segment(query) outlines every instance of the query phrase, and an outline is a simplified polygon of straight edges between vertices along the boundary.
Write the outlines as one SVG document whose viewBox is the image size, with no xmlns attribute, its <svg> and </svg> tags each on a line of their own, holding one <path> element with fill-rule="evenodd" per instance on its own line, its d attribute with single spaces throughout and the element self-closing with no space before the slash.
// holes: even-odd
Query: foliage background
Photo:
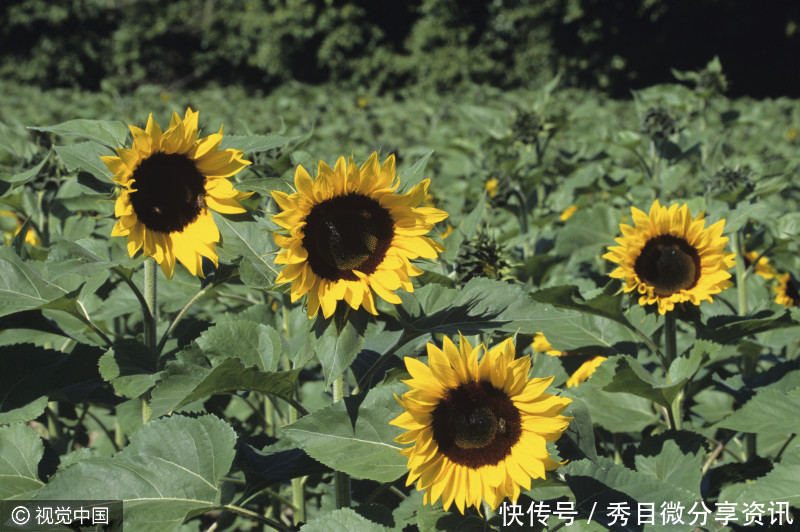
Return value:
<svg viewBox="0 0 800 532">
<path fill-rule="evenodd" d="M 169 88 L 240 85 L 252 90 L 269 90 L 290 80 L 317 83 L 331 81 L 382 92 L 414 84 L 442 90 L 467 81 L 507 88 L 538 88 L 561 70 L 568 85 L 600 89 L 616 97 L 629 97 L 629 91 L 672 80 L 668 69 L 697 70 L 719 55 L 731 82 L 731 96 L 800 96 L 795 74 L 800 70 L 800 56 L 790 51 L 800 48 L 800 6 L 792 0 L 775 0 L 761 4 L 746 0 L 699 0 L 691 3 L 662 0 L 412 0 L 405 2 L 376 2 L 369 0 L 105 0 L 6 0 L 0 7 L 0 75 L 4 80 L 29 83 L 44 87 L 64 87 L 129 92 L 143 84 L 160 84 Z"/>
<path fill-rule="evenodd" d="M 13 0 L 1 5 L 0 199 L 43 237 L 37 245 L 18 240 L 2 250 L 4 284 L 0 342 L 1 384 L 37 381 L 1 406 L 0 442 L 33 450 L 2 465 L 31 473 L 0 486 L 16 497 L 62 495 L 89 476 L 136 465 L 146 480 L 158 476 L 143 457 L 154 448 L 173 463 L 184 465 L 166 442 L 205 442 L 230 471 L 197 472 L 224 495 L 199 487 L 202 504 L 162 501 L 175 528 L 188 516 L 215 509 L 184 527 L 255 528 L 254 521 L 217 511 L 245 482 L 260 494 L 247 503 L 263 514 L 285 518 L 290 479 L 305 478 L 308 530 L 329 529 L 335 518 L 354 529 L 468 529 L 485 520 L 421 506 L 421 495 L 404 487 L 405 461 L 392 449 L 374 462 L 350 463 L 329 442 L 348 433 L 351 410 L 332 406 L 328 382 L 348 365 L 357 377 L 377 354 L 419 355 L 425 342 L 461 330 L 488 340 L 519 332 L 520 352 L 535 331 L 544 330 L 556 348 L 615 357 L 588 382 L 569 392 L 562 387 L 576 363 L 535 354 L 534 376 L 556 375 L 555 386 L 574 397 L 572 430 L 552 449 L 571 462 L 563 477 L 536 483 L 532 497 L 576 501 L 584 518 L 598 483 L 635 501 L 790 499 L 798 519 L 799 429 L 798 311 L 775 305 L 771 281 L 747 275 L 747 317 L 737 317 L 737 294 L 732 288 L 679 321 L 680 358 L 667 375 L 626 324 L 630 322 L 661 343 L 660 322 L 607 285 L 611 265 L 600 258 L 634 205 L 644 209 L 655 196 L 667 201 L 690 201 L 692 212 L 727 219 L 726 234 L 740 233 L 746 246 L 766 253 L 779 271 L 800 272 L 798 241 L 800 108 L 796 83 L 799 14 L 796 2 L 701 1 L 689 3 L 611 0 L 343 2 L 299 1 Z M 362 349 L 349 349 L 345 363 L 332 361 L 332 334 L 313 339 L 304 310 L 271 285 L 270 188 L 285 187 L 298 163 L 312 170 L 319 159 L 331 162 L 344 153 L 362 162 L 371 151 L 396 152 L 405 184 L 431 175 L 435 203 L 451 215 L 437 230 L 448 249 L 438 263 L 425 263 L 419 288 L 367 329 Z M 236 180 L 258 192 L 249 205 L 257 221 L 223 218 L 222 264 L 238 264 L 240 279 L 230 279 L 184 317 L 157 365 L 143 356 L 138 303 L 113 267 L 139 267 L 127 257 L 122 239 L 108 238 L 113 221 L 113 188 L 95 155 L 124 140 L 127 124 L 143 125 L 149 112 L 162 122 L 189 106 L 200 111 L 204 135 L 224 124 L 254 161 Z M 396 356 L 358 413 L 359 430 L 375 439 L 355 442 L 353 455 L 390 442 L 395 433 L 383 421 L 397 413 L 391 394 L 401 392 L 402 362 Z M 460 250 L 469 248 L 480 229 L 493 236 L 506 263 L 505 280 L 472 279 L 458 272 Z M 159 283 L 161 330 L 204 285 L 181 269 L 171 283 Z M 330 468 L 353 471 L 356 511 L 334 512 Z M 530 212 L 523 233 L 518 202 L 492 200 L 483 192 L 489 178 L 506 179 L 519 189 Z M 98 142 L 51 126 L 77 118 L 115 121 Z M 686 385 L 684 430 L 668 431 L 661 407 L 675 397 L 677 381 Z M 703 70 L 716 54 L 721 60 L 729 91 L 671 71 Z M 292 395 L 312 413 L 298 423 L 284 403 L 267 401 L 260 391 Z M 118 342 L 110 350 L 80 318 L 76 301 Z M 178 414 L 143 425 L 140 399 L 153 392 L 155 418 L 175 408 Z M 15 298 L 19 271 L 31 275 L 40 299 Z M 159 512 L 133 504 L 129 518 L 141 526 Z M 229 353 L 232 338 L 247 338 L 260 349 Z M 760 374 L 743 378 L 742 359 L 757 356 Z M 655 110 L 668 123 L 658 138 L 647 119 Z M 744 457 L 745 440 L 758 431 L 758 457 Z M 158 485 L 167 493 L 181 493 L 189 479 Z M 409 496 L 405 503 L 384 491 L 387 484 Z M 559 306 L 559 324 L 539 318 Z M 579 209 L 566 221 L 559 214 L 573 204 Z M 3 231 L 14 231 L 15 219 L 4 219 Z M 113 482 L 106 494 L 129 486 Z"/>
</svg>

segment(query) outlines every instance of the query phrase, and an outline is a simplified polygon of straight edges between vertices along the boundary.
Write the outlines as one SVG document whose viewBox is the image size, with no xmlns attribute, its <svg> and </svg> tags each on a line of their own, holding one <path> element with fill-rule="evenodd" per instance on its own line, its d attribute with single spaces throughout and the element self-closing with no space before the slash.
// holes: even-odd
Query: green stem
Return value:
<svg viewBox="0 0 800 532">
<path fill-rule="evenodd" d="M 290 532 L 292 529 L 280 522 L 265 517 L 255 512 L 229 504 L 223 506 L 224 509 L 236 514 L 255 520 L 282 532 Z"/>
<path fill-rule="evenodd" d="M 335 497 L 335 501 L 336 509 L 350 507 L 351 503 L 351 495 L 350 478 L 348 474 L 338 471 L 334 471 Z M 336 403 L 342 401 L 345 395 L 345 373 L 336 378 L 333 383 L 333 402 Z"/>
<path fill-rule="evenodd" d="M 733 231 L 732 242 L 736 256 L 735 273 L 736 271 L 736 284 L 738 300 L 738 312 L 739 316 L 747 316 L 747 299 L 746 282 L 747 272 L 743 255 L 743 248 L 739 231 Z M 745 379 L 751 377 L 756 374 L 757 360 L 757 354 L 745 354 L 743 361 L 742 375 Z M 753 456 L 757 453 L 756 433 L 748 433 L 745 437 L 745 454 L 747 459 Z"/>
<path fill-rule="evenodd" d="M 304 485 L 305 477 L 300 478 L 296 477 L 291 480 L 292 494 L 292 501 L 295 508 L 293 520 L 295 525 L 306 521 L 306 511 L 304 491 Z M 291 408 L 289 410 L 289 419 L 290 423 L 297 421 L 299 417 L 297 409 Z"/>
<path fill-rule="evenodd" d="M 670 311 L 665 314 L 664 331 L 665 359 L 670 366 L 677 356 L 676 334 L 677 335 L 676 319 L 674 315 L 674 311 Z M 665 373 L 669 372 L 669 366 L 664 366 Z"/>
<path fill-rule="evenodd" d="M 526 197 L 518 187 L 514 186 L 511 191 L 513 195 L 517 198 L 519 205 L 519 214 L 518 219 L 520 226 L 520 231 L 523 236 L 529 233 L 528 216 L 528 206 Z M 523 240 L 523 261 L 529 256 L 529 244 L 527 238 Z"/>
<path fill-rule="evenodd" d="M 160 354 L 164 347 L 164 346 L 177 325 L 188 311 L 199 299 L 216 286 L 214 283 L 210 283 L 205 286 L 183 307 L 171 322 L 168 328 L 162 336 L 157 346 L 156 353 Z"/>
<path fill-rule="evenodd" d="M 732 243 L 736 257 L 735 271 L 736 273 L 736 281 L 738 300 L 738 312 L 739 316 L 744 316 L 747 314 L 746 275 L 745 265 L 740 238 L 739 231 L 735 231 L 732 236 Z"/>
<path fill-rule="evenodd" d="M 155 351 L 156 345 L 156 330 L 157 316 L 156 312 L 157 304 L 156 261 L 152 258 L 146 258 L 144 262 L 144 297 L 146 305 L 150 315 L 145 321 L 144 333 L 145 337 L 145 344 L 153 351 Z"/>
<path fill-rule="evenodd" d="M 665 314 L 664 331 L 665 357 L 667 364 L 664 369 L 667 380 L 671 380 L 669 374 L 669 369 L 672 364 L 677 358 L 677 326 L 674 311 L 670 311 Z M 684 392 L 682 388 L 672 402 L 670 406 L 669 415 L 670 423 L 673 429 L 677 430 L 681 430 L 682 426 L 682 403 L 684 396 Z"/>
</svg>

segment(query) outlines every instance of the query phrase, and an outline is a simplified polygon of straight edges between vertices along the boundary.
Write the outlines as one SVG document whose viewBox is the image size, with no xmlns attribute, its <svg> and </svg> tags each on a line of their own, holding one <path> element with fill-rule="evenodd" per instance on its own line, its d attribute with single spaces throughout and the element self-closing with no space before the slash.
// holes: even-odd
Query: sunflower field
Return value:
<svg viewBox="0 0 800 532">
<path fill-rule="evenodd" d="M 635 91 L 625 100 L 568 85 L 558 74 L 533 88 L 502 89 L 477 83 L 461 85 L 457 96 L 412 85 L 385 92 L 286 82 L 263 94 L 234 86 L 184 89 L 144 84 L 132 91 L 37 88 L 19 83 L 5 85 L 0 123 L 0 307 L 0 530 L 171 530 L 387 531 L 484 530 L 799 530 L 800 504 L 800 100 L 728 98 L 722 64 L 716 59 L 699 71 L 673 71 L 673 81 Z"/>
</svg>

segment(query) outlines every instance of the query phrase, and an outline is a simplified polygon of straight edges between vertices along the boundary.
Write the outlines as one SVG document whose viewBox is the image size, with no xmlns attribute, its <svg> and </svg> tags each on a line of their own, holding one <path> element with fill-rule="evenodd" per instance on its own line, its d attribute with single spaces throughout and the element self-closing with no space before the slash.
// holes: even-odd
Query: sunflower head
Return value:
<svg viewBox="0 0 800 532">
<path fill-rule="evenodd" d="M 672 135 L 676 133 L 676 121 L 670 111 L 660 106 L 647 109 L 642 119 L 642 132 L 658 142 L 662 142 Z"/>
<path fill-rule="evenodd" d="M 461 513 L 468 506 L 479 508 L 483 498 L 494 510 L 506 496 L 516 502 L 521 488 L 530 489 L 531 478 L 545 478 L 545 471 L 556 469 L 562 464 L 551 459 L 545 443 L 557 440 L 572 419 L 560 414 L 572 400 L 544 393 L 554 378 L 529 379 L 530 357 L 515 358 L 514 344 L 508 339 L 487 351 L 483 344 L 473 348 L 462 335 L 458 347 L 445 336 L 442 350 L 432 344 L 427 345 L 428 365 L 412 357 L 404 360 L 412 379 L 403 381 L 412 388 L 398 400 L 406 411 L 389 423 L 407 430 L 395 441 L 413 445 L 399 451 L 408 458 L 409 475 L 407 485 L 417 482 L 417 490 L 425 490 L 424 503 L 433 505 L 441 496 L 445 510 L 455 503 Z"/>
<path fill-rule="evenodd" d="M 566 382 L 568 388 L 577 386 L 582 382 L 588 380 L 595 371 L 607 358 L 600 356 L 593 356 L 585 359 L 575 371 L 571 375 Z M 564 357 L 569 357 L 572 355 L 579 355 L 579 353 L 555 350 L 546 338 L 543 333 L 539 332 L 535 334 L 531 347 L 534 351 L 546 353 L 551 356 Z"/>
<path fill-rule="evenodd" d="M 484 232 L 479 232 L 476 236 L 463 244 L 460 248 L 454 260 L 454 266 L 457 284 L 466 284 L 471 278 L 482 277 L 506 281 L 514 280 L 510 274 L 511 268 L 500 245 L 492 238 Z"/>
<path fill-rule="evenodd" d="M 218 261 L 215 246 L 219 241 L 219 233 L 209 210 L 230 214 L 245 212 L 237 201 L 252 195 L 234 190 L 229 178 L 251 163 L 242 159 L 243 152 L 235 149 L 219 149 L 223 130 L 198 140 L 198 113 L 187 108 L 184 119 L 174 112 L 168 129 L 163 132 L 150 114 L 145 130 L 130 125 L 133 141 L 131 148 L 117 149 L 117 156 L 102 156 L 102 160 L 114 175 L 113 179 L 121 188 L 115 207 L 115 216 L 119 218 L 112 231 L 112 236 L 127 236 L 127 247 L 131 258 L 141 248 L 146 256 L 153 256 L 169 279 L 173 277 L 176 258 L 194 275 L 202 276 L 202 258 L 206 257 L 216 265 Z"/>
<path fill-rule="evenodd" d="M 603 257 L 619 266 L 609 276 L 624 280 L 626 292 L 636 291 L 639 295 L 639 305 L 658 304 L 658 313 L 663 314 L 673 309 L 676 303 L 690 302 L 698 306 L 702 300 L 711 301 L 713 295 L 732 285 L 728 271 L 735 263 L 735 255 L 724 251 L 729 238 L 721 236 L 724 226 L 724 219 L 704 229 L 705 221 L 701 215 L 693 219 L 686 204 L 662 207 L 656 199 L 651 207 L 649 215 L 638 209 L 632 208 L 634 227 L 624 224 L 619 225 L 623 235 L 615 240 L 620 245 L 610 247 Z"/>
<path fill-rule="evenodd" d="M 448 213 L 432 207 L 419 207 L 426 195 L 430 180 L 424 180 L 404 194 L 395 194 L 400 182 L 395 175 L 395 159 L 391 155 L 381 165 L 375 152 L 361 167 L 340 157 L 333 169 L 320 160 L 316 179 L 312 179 L 302 166 L 297 167 L 294 183 L 296 192 L 291 194 L 273 190 L 272 195 L 282 212 L 271 218 L 286 231 L 273 233 L 275 241 L 283 250 L 276 256 L 275 263 L 283 266 L 276 280 L 278 284 L 291 282 L 291 300 L 295 301 L 308 293 L 308 317 L 314 317 L 321 308 L 326 319 L 332 315 L 339 300 L 345 300 L 354 310 L 362 306 L 372 314 L 377 314 L 372 292 L 395 305 L 401 302 L 394 290 L 401 288 L 410 292 L 414 290 L 410 278 L 423 272 L 409 262 L 417 257 L 434 258 L 445 248 L 424 235 L 438 222 L 446 218 Z"/>
<path fill-rule="evenodd" d="M 777 283 L 773 288 L 776 294 L 775 300 L 777 304 L 781 304 L 787 307 L 800 306 L 800 283 L 798 283 L 796 279 L 788 273 L 777 274 L 776 277 Z"/>
</svg>

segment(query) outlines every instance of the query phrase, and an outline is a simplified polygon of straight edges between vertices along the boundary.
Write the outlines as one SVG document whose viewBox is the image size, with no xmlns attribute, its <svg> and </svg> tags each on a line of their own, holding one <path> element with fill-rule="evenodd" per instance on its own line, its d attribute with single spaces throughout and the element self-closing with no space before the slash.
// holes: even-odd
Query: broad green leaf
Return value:
<svg viewBox="0 0 800 532">
<path fill-rule="evenodd" d="M 688 432 L 669 431 L 646 439 L 641 443 L 635 458 L 637 472 L 648 474 L 662 481 L 700 496 L 700 488 L 702 477 L 702 467 L 704 456 L 704 440 L 701 436 Z"/>
<path fill-rule="evenodd" d="M 133 530 L 149 531 L 174 530 L 187 519 L 220 507 L 220 478 L 228 473 L 235 453 L 236 434 L 227 423 L 211 415 L 192 418 L 177 416 L 153 421 L 131 436 L 129 445 L 112 457 L 90 457 L 58 472 L 38 493 L 37 500 L 74 498 L 77 486 L 83 499 L 122 500 L 124 505 L 124 527 Z"/>
<path fill-rule="evenodd" d="M 126 340 L 117 343 L 99 359 L 99 370 L 102 378 L 111 383 L 117 393 L 129 398 L 136 398 L 154 386 L 160 375 L 155 366 L 155 359 L 151 350 L 141 343 L 134 340 Z"/>
<path fill-rule="evenodd" d="M 333 530 L 368 532 L 387 532 L 389 529 L 363 517 L 350 508 L 341 508 L 327 513 L 307 523 L 299 529 L 303 532 L 329 532 Z"/>
<path fill-rule="evenodd" d="M 413 293 L 401 292 L 402 306 L 397 307 L 398 317 L 410 328 L 419 332 L 454 334 L 460 332 L 466 335 L 490 331 L 501 331 L 511 333 L 523 332 L 530 334 L 540 331 L 546 326 L 574 315 L 535 302 L 518 288 L 507 283 L 483 278 L 476 278 L 469 281 L 461 290 L 448 288 L 437 284 L 425 286 Z"/>
<path fill-rule="evenodd" d="M 350 312 L 349 317 L 341 325 L 340 332 L 335 322 L 339 314 L 334 314 L 334 319 L 323 319 L 320 314 L 314 323 L 311 333 L 315 338 L 314 346 L 316 357 L 320 361 L 327 385 L 330 384 L 353 363 L 364 344 L 366 325 L 365 310 Z"/>
<path fill-rule="evenodd" d="M 561 257 L 569 256 L 585 246 L 595 248 L 599 251 L 603 245 L 613 245 L 619 230 L 619 210 L 607 205 L 599 204 L 587 209 L 578 209 L 566 226 L 557 233 L 554 253 Z"/>
<path fill-rule="evenodd" d="M 601 457 L 595 462 L 584 460 L 572 462 L 559 471 L 566 473 L 566 479 L 575 496 L 578 510 L 586 515 L 593 513 L 593 520 L 608 525 L 613 519 L 607 513 L 612 503 L 622 503 L 627 505 L 630 512 L 627 523 L 635 525 L 639 522 L 639 503 L 654 504 L 654 525 L 644 525 L 644 530 L 674 530 L 684 532 L 687 525 L 662 525 L 659 515 L 662 503 L 676 502 L 682 504 L 687 510 L 692 507 L 693 503 L 700 500 L 699 494 L 687 489 L 671 485 L 649 474 L 634 471 Z"/>
<path fill-rule="evenodd" d="M 274 257 L 278 249 L 274 242 L 269 224 L 266 220 L 234 222 L 230 219 L 213 212 L 215 221 L 222 235 L 223 245 L 218 250 L 221 259 L 231 262 L 241 256 L 240 275 L 243 282 L 248 286 L 259 289 L 272 290 L 280 268 L 274 264 Z"/>
<path fill-rule="evenodd" d="M 265 325 L 247 321 L 233 321 L 216 325 L 203 332 L 196 342 L 203 352 L 212 362 L 234 357 L 239 359 L 244 367 L 254 366 L 264 372 L 276 370 L 280 359 L 281 345 L 280 336 L 273 328 Z"/>
<path fill-rule="evenodd" d="M 32 497 L 44 484 L 39 478 L 38 468 L 44 452 L 44 448 L 40 436 L 31 428 L 19 422 L 8 426 L 0 427 L 0 500 L 12 499 L 26 500 Z"/>
<path fill-rule="evenodd" d="M 585 457 L 591 460 L 597 460 L 594 430 L 589 410 L 585 403 L 582 399 L 574 399 L 562 414 L 573 418 L 569 424 L 564 434 L 566 438 L 569 438 Z"/>
<path fill-rule="evenodd" d="M 65 146 L 55 146 L 54 148 L 57 154 L 63 161 L 68 171 L 73 171 L 78 169 L 83 170 L 93 175 L 103 181 L 109 182 L 111 177 L 111 173 L 100 158 L 102 156 L 114 154 L 109 149 L 95 142 L 86 142 L 77 144 Z"/>
<path fill-rule="evenodd" d="M 798 478 L 800 478 L 800 463 L 788 463 L 784 460 L 780 463 L 776 464 L 772 470 L 764 476 L 745 484 L 733 484 L 723 488 L 717 500 L 735 503 L 737 524 L 745 524 L 748 518 L 745 514 L 746 509 L 752 509 L 754 514 L 761 513 L 761 525 L 769 525 L 778 523 L 777 519 L 783 512 L 783 525 L 787 524 L 785 509 L 782 513 L 779 503 L 788 503 L 785 505 L 796 508 L 800 507 L 800 490 L 798 490 Z M 797 520 L 795 516 L 793 525 L 797 526 Z"/>
<path fill-rule="evenodd" d="M 415 161 L 412 165 L 401 170 L 398 175 L 401 186 L 403 190 L 409 190 L 414 186 L 421 182 L 424 178 L 424 172 L 428 162 L 434 151 L 432 150 L 427 153 Z M 381 164 L 383 161 L 379 161 Z"/>
<path fill-rule="evenodd" d="M 740 339 L 757 333 L 782 328 L 800 326 L 792 317 L 790 312 L 786 311 L 776 316 L 775 312 L 764 310 L 752 316 L 743 317 L 731 316 L 714 317 L 709 319 L 707 331 L 698 331 L 698 337 L 722 344 L 736 343 Z"/>
<path fill-rule="evenodd" d="M 74 119 L 52 126 L 30 128 L 38 131 L 51 132 L 60 135 L 74 135 L 102 143 L 111 148 L 121 148 L 125 143 L 128 136 L 128 127 L 123 123 L 116 121 L 108 121 L 81 119 Z"/>
<path fill-rule="evenodd" d="M 287 426 L 281 430 L 312 457 L 333 469 L 347 473 L 356 478 L 362 478 L 383 482 L 391 482 L 406 473 L 407 459 L 398 452 L 402 447 L 393 441 L 403 430 L 387 423 L 402 413 L 402 409 L 393 397 L 409 390 L 406 385 L 396 382 L 390 385 L 373 388 L 356 410 L 354 406 L 358 395 L 312 413 Z"/>
<path fill-rule="evenodd" d="M 29 169 L 14 175 L 0 174 L 0 197 L 4 196 L 17 185 L 28 182 L 37 176 L 47 161 L 49 157 L 44 157 L 37 165 Z"/>
<path fill-rule="evenodd" d="M 605 286 L 600 294 L 588 300 L 582 296 L 577 286 L 560 286 L 542 289 L 532 294 L 532 298 L 537 301 L 559 307 L 596 315 L 618 322 L 626 326 L 631 326 L 622 311 L 622 302 L 624 295 L 620 290 L 620 283 L 616 280 L 612 280 Z"/>
<path fill-rule="evenodd" d="M 225 135 L 220 145 L 220 149 L 234 149 L 243 151 L 246 154 L 259 153 L 282 146 L 296 139 L 298 137 L 284 137 L 280 135 L 265 135 L 235 136 Z"/>
<path fill-rule="evenodd" d="M 83 401 L 102 384 L 96 369 L 100 351 L 87 346 L 78 346 L 72 353 L 68 354 L 35 346 L 30 344 L 0 346 L 0 416 L 0 423 L 10 423 L 34 419 L 42 413 L 50 395 L 57 394 L 59 399 L 77 402 Z"/>
<path fill-rule="evenodd" d="M 40 274 L 22 261 L 9 246 L 2 246 L 0 250 L 0 316 L 11 314 L 19 311 L 35 309 L 66 294 L 66 290 L 43 279 Z"/>
<path fill-rule="evenodd" d="M 274 177 L 276 178 L 268 178 L 254 179 L 242 181 L 235 184 L 235 189 L 242 191 L 253 191 L 267 198 L 271 197 L 271 191 L 276 190 L 290 194 L 294 192 L 291 186 L 283 179 Z"/>
<path fill-rule="evenodd" d="M 245 367 L 238 358 L 225 359 L 213 368 L 198 364 L 196 360 L 190 361 L 188 357 L 182 357 L 168 365 L 166 374 L 152 391 L 150 406 L 152 410 L 151 419 L 167 414 L 193 401 L 214 395 L 230 393 L 236 391 L 255 391 L 289 399 L 293 397 L 295 383 L 300 370 L 277 372 L 265 372 L 253 367 Z"/>
<path fill-rule="evenodd" d="M 656 402 L 669 408 L 673 400 L 680 392 L 688 378 L 669 383 L 661 382 L 655 378 L 633 358 L 626 355 L 614 357 L 617 363 L 615 375 L 610 383 L 602 389 L 608 392 L 621 392 L 633 394 Z"/>
<path fill-rule="evenodd" d="M 761 390 L 738 410 L 726 418 L 717 423 L 716 427 L 724 428 L 751 433 L 759 433 L 796 434 L 800 433 L 800 389 L 793 390 L 788 393 L 769 388 L 765 388 Z"/>
</svg>

